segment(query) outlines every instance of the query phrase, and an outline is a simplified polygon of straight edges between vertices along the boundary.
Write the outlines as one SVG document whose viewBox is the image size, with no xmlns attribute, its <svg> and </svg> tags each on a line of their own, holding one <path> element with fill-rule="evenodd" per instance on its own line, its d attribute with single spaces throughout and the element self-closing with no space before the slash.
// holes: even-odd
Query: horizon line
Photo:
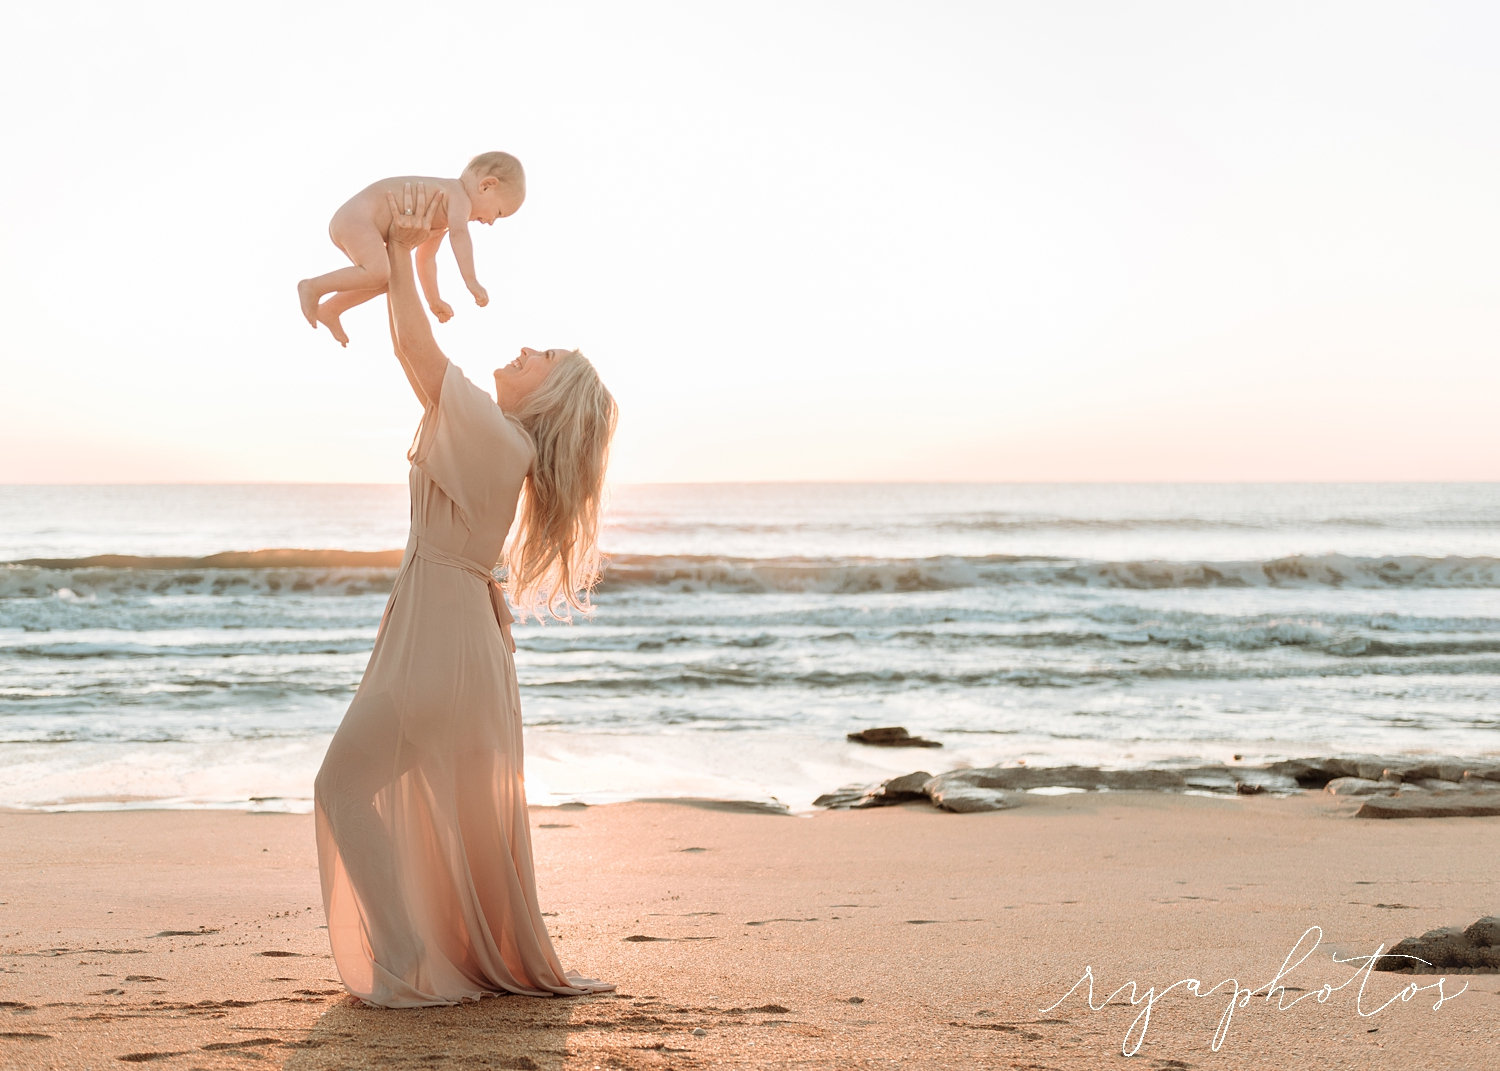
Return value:
<svg viewBox="0 0 1500 1071">
<path fill-rule="evenodd" d="M 860 480 L 856 479 L 762 480 L 638 480 L 607 483 L 606 487 L 839 486 L 1333 486 L 1346 485 L 1389 486 L 1418 485 L 1461 485 L 1478 486 L 1500 484 L 1499 477 L 1492 479 L 1239 479 L 1212 480 L 1192 479 L 1079 479 L 1075 480 L 1021 479 L 997 480 Z M 0 481 L 0 489 L 24 488 L 207 487 L 407 487 L 406 481 L 120 481 L 99 483 L 78 481 L 50 482 L 37 481 L 9 482 Z"/>
</svg>

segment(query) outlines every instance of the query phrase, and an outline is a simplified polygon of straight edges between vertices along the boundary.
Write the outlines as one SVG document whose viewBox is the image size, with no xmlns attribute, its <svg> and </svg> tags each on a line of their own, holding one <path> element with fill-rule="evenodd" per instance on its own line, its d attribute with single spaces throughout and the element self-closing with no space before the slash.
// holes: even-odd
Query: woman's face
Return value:
<svg viewBox="0 0 1500 1071">
<path fill-rule="evenodd" d="M 498 399 L 515 405 L 540 386 L 551 372 L 558 359 L 569 351 L 562 349 L 539 350 L 523 347 L 514 361 L 494 371 Z"/>
</svg>

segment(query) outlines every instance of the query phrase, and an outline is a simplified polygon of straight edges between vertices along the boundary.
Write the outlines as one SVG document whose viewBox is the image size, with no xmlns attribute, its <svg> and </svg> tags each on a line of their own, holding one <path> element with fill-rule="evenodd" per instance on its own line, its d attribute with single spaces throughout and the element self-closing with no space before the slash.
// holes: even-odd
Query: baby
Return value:
<svg viewBox="0 0 1500 1071">
<path fill-rule="evenodd" d="M 488 293 L 476 278 L 468 222 L 478 221 L 490 226 L 496 218 L 508 217 L 519 209 L 525 198 L 525 177 L 520 161 L 506 152 L 487 152 L 473 158 L 458 179 L 406 176 L 382 179 L 362 190 L 336 211 L 328 227 L 331 239 L 351 260 L 353 265 L 297 283 L 302 313 L 314 328 L 321 322 L 343 346 L 349 342 L 339 319 L 345 311 L 386 291 L 388 268 L 385 237 L 391 222 L 386 193 L 400 197 L 405 183 L 425 183 L 429 191 L 443 190 L 447 197 L 434 218 L 434 235 L 416 249 L 416 272 L 432 313 L 443 323 L 453 315 L 453 310 L 437 293 L 436 255 L 445 229 L 463 280 L 480 308 L 488 304 Z M 322 296 L 332 293 L 332 297 L 319 303 Z"/>
</svg>

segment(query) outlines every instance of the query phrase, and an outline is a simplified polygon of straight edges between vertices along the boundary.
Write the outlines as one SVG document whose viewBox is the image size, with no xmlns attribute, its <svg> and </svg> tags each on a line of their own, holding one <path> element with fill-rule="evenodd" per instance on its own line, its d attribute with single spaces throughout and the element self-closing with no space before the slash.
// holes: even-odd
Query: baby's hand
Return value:
<svg viewBox="0 0 1500 1071">
<path fill-rule="evenodd" d="M 444 323 L 451 319 L 454 314 L 453 308 L 447 303 L 440 299 L 430 303 L 430 309 L 440 323 Z"/>
<path fill-rule="evenodd" d="M 489 303 L 489 299 L 487 291 L 483 286 L 477 284 L 470 288 L 477 306 L 484 307 Z"/>
</svg>

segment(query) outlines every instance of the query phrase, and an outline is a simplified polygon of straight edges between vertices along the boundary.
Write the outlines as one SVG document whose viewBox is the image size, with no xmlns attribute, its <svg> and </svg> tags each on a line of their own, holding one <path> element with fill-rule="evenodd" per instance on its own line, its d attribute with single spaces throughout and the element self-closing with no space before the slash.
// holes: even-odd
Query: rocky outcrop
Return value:
<svg viewBox="0 0 1500 1071">
<path fill-rule="evenodd" d="M 858 809 L 893 805 L 911 800 L 926 798 L 925 783 L 932 779 L 932 774 L 926 771 L 916 771 L 912 773 L 889 779 L 873 787 L 859 786 L 847 786 L 833 793 L 823 795 L 814 800 L 814 805 L 834 809 Z"/>
<path fill-rule="evenodd" d="M 1358 813 L 1365 817 L 1424 817 L 1497 814 L 1495 800 L 1500 798 L 1500 766 L 1446 759 L 1398 760 L 1361 756 L 1336 758 L 1290 760 L 1263 766 L 1216 765 L 1193 767 L 1108 770 L 1090 766 L 1035 767 L 1023 765 L 960 769 L 935 776 L 921 770 L 873 785 L 850 785 L 817 798 L 815 806 L 841 809 L 885 806 L 925 797 L 947 810 L 998 810 L 1018 805 L 1027 790 L 1054 788 L 1093 791 L 1208 791 L 1227 794 L 1292 794 L 1308 788 L 1322 789 L 1337 796 L 1371 796 Z"/>
<path fill-rule="evenodd" d="M 1388 972 L 1433 973 L 1444 970 L 1458 970 L 1491 972 L 1500 971 L 1500 917 L 1489 916 L 1480 919 L 1463 930 L 1453 927 L 1430 930 L 1419 937 L 1403 939 L 1389 949 L 1377 962 L 1374 969 Z"/>
<path fill-rule="evenodd" d="M 846 734 L 848 741 L 876 746 L 893 747 L 912 747 L 935 748 L 944 746 L 939 742 L 928 740 L 910 735 L 904 727 L 893 726 L 867 729 Z"/>
<path fill-rule="evenodd" d="M 1388 819 L 1401 818 L 1481 817 L 1500 815 L 1500 791 L 1468 790 L 1438 793 L 1414 792 L 1391 798 L 1373 798 L 1365 802 L 1356 813 L 1355 817 Z"/>
<path fill-rule="evenodd" d="M 1376 780 L 1354 776 L 1345 776 L 1333 779 L 1325 785 L 1323 791 L 1330 794 L 1348 796 L 1380 794 L 1394 794 L 1400 790 L 1400 782 Z"/>
<path fill-rule="evenodd" d="M 923 787 L 926 794 L 939 808 L 958 813 L 967 813 L 1002 810 L 1017 806 L 1022 802 L 1021 794 L 999 788 L 976 783 L 976 779 L 963 776 L 974 771 L 956 771 L 928 780 Z"/>
<path fill-rule="evenodd" d="M 1335 779 L 1352 777 L 1375 781 L 1414 782 L 1429 780 L 1449 782 L 1500 781 L 1500 765 L 1455 758 L 1429 758 L 1389 759 L 1369 756 L 1326 758 L 1302 758 L 1273 763 L 1264 768 L 1269 772 L 1290 777 L 1302 787 L 1320 789 Z"/>
</svg>

